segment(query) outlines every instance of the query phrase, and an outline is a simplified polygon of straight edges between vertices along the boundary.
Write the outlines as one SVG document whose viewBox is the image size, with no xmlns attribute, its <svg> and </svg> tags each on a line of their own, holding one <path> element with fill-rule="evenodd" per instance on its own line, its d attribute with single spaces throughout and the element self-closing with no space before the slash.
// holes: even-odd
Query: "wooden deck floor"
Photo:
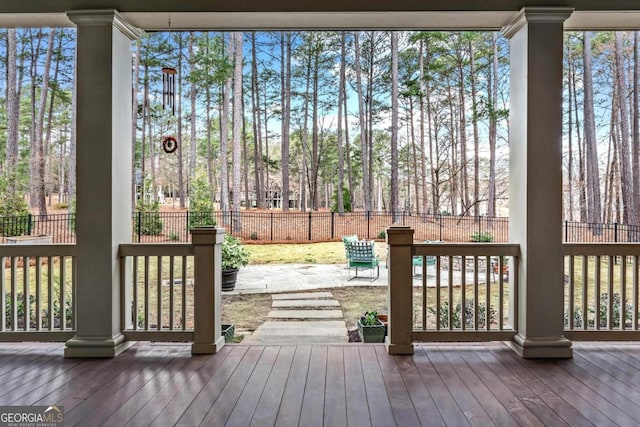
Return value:
<svg viewBox="0 0 640 427">
<path fill-rule="evenodd" d="M 65 425 L 147 426 L 194 425 L 217 426 L 399 426 L 478 425 L 575 426 L 640 425 L 640 344 L 576 343 L 574 359 L 558 361 L 522 360 L 503 344 L 417 345 L 415 356 L 388 356 L 381 345 L 254 346 L 227 345 L 219 355 L 191 357 L 188 345 L 139 343 L 116 359 L 98 360 L 63 359 L 61 344 L 21 344 L 0 344 L 0 405 L 64 405 Z"/>
</svg>

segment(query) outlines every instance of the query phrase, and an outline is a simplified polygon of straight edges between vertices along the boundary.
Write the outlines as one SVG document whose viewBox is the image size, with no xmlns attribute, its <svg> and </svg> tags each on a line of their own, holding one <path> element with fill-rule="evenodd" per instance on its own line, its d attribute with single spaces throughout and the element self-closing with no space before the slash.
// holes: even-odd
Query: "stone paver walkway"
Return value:
<svg viewBox="0 0 640 427">
<path fill-rule="evenodd" d="M 269 314 L 269 320 L 259 326 L 253 334 L 245 336 L 243 343 L 252 344 L 264 344 L 343 343 L 348 341 L 346 324 L 339 303 L 330 292 L 309 292 L 305 293 L 296 293 L 276 294 L 272 295 L 272 310 Z"/>
</svg>

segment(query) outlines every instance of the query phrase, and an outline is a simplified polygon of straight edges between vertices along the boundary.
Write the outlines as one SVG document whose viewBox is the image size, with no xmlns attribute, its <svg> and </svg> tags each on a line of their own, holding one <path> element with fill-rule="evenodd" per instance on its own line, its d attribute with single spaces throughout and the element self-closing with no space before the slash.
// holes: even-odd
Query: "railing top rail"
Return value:
<svg viewBox="0 0 640 427">
<path fill-rule="evenodd" d="M 146 244 L 121 244 L 119 247 L 119 257 L 134 256 L 192 256 L 194 253 L 193 245 L 189 244 L 183 244 L 175 243 L 163 244 L 150 243 Z"/>
<path fill-rule="evenodd" d="M 0 257 L 13 257 L 36 256 L 44 257 L 49 256 L 76 256 L 76 244 L 32 244 L 28 245 L 20 244 L 5 244 L 0 246 Z"/>
<path fill-rule="evenodd" d="M 625 255 L 634 256 L 640 256 L 640 243 L 563 243 L 563 251 L 564 255 L 604 256 L 621 256 Z"/>
<path fill-rule="evenodd" d="M 520 256 L 520 246 L 517 244 L 507 243 L 509 244 L 489 243 L 457 243 L 453 244 L 445 243 L 417 243 L 413 245 L 413 254 L 417 256 L 485 256 L 489 255 L 496 256 Z"/>
</svg>

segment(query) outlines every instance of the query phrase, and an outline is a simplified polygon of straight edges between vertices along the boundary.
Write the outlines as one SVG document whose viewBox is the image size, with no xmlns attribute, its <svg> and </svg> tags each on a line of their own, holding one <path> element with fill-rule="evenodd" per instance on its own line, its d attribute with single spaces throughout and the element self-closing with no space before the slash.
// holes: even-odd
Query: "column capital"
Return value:
<svg viewBox="0 0 640 427">
<path fill-rule="evenodd" d="M 110 24 L 132 40 L 137 40 L 142 36 L 143 31 L 135 27 L 125 20 L 116 9 L 99 9 L 97 10 L 75 10 L 67 12 L 69 19 L 77 25 L 94 26 L 108 25 Z"/>
<path fill-rule="evenodd" d="M 412 244 L 413 240 L 414 230 L 408 226 L 403 226 L 393 225 L 388 227 L 386 231 L 386 240 L 389 245 L 403 245 Z"/>
<path fill-rule="evenodd" d="M 224 228 L 212 226 L 202 226 L 190 230 L 192 237 L 192 243 L 195 245 L 208 245 L 213 244 L 222 243 L 224 239 L 225 232 Z"/>
<path fill-rule="evenodd" d="M 501 31 L 504 36 L 509 39 L 514 35 L 528 23 L 562 23 L 571 16 L 574 9 L 567 7 L 523 7 Z"/>
</svg>

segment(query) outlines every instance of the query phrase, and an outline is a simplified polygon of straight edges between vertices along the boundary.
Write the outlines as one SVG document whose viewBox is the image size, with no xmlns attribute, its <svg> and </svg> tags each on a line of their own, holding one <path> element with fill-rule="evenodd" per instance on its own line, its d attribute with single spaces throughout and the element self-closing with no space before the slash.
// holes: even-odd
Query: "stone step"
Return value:
<svg viewBox="0 0 640 427">
<path fill-rule="evenodd" d="M 334 297 L 330 292 L 303 292 L 299 293 L 291 293 L 273 294 L 272 297 L 273 300 L 287 300 L 310 299 L 329 299 Z"/>
<path fill-rule="evenodd" d="M 348 337 L 345 333 L 345 337 L 337 336 L 320 336 L 298 335 L 263 335 L 246 335 L 241 344 L 252 345 L 279 345 L 328 344 L 348 344 Z"/>
<path fill-rule="evenodd" d="M 343 312 L 340 310 L 271 310 L 268 315 L 269 318 L 274 319 L 297 320 L 302 320 L 309 319 L 313 320 L 320 319 L 343 319 Z"/>
<path fill-rule="evenodd" d="M 272 303 L 272 308 L 310 308 L 333 307 L 339 307 L 340 305 L 337 300 L 327 299 L 323 300 L 313 299 L 304 299 L 300 300 L 274 300 Z"/>
<path fill-rule="evenodd" d="M 274 321 L 270 320 L 265 322 L 260 326 L 256 330 L 252 336 L 268 335 L 271 336 L 301 336 L 324 337 L 341 337 L 346 339 L 347 335 L 347 329 L 344 321 L 332 320 L 296 321 Z"/>
</svg>

